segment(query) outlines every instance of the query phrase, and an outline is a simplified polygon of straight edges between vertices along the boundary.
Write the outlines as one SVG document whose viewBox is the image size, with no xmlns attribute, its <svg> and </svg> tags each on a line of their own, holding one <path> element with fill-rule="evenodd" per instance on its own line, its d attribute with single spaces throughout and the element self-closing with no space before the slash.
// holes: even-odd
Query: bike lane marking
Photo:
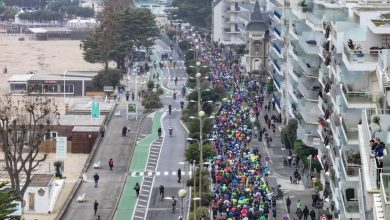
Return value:
<svg viewBox="0 0 390 220">
<path fill-rule="evenodd" d="M 160 123 L 162 116 L 162 112 L 156 111 L 153 118 L 152 132 L 147 136 L 138 142 L 136 145 L 132 159 L 126 179 L 124 190 L 122 194 L 116 211 L 114 216 L 114 220 L 126 220 L 134 218 L 135 208 L 138 202 L 135 191 L 133 189 L 134 185 L 138 182 L 142 187 L 144 176 L 132 176 L 133 171 L 145 172 L 149 155 L 149 151 L 152 144 L 158 137 L 157 130 L 160 125 Z"/>
</svg>

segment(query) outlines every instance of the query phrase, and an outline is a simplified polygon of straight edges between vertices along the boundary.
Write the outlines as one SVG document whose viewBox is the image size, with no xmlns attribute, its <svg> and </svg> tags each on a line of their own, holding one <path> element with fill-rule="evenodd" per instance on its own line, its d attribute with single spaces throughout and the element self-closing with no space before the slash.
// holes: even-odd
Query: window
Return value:
<svg viewBox="0 0 390 220">
<path fill-rule="evenodd" d="M 14 83 L 10 84 L 10 87 L 11 91 L 25 91 L 26 89 L 26 84 L 19 84 L 17 83 L 13 84 Z"/>
<path fill-rule="evenodd" d="M 48 93 L 50 94 L 54 93 L 58 93 L 58 85 L 54 84 L 52 85 L 44 85 L 44 93 Z"/>
<path fill-rule="evenodd" d="M 57 136 L 57 132 L 51 131 L 50 131 L 46 133 L 44 137 L 44 140 L 48 140 L 55 141 Z"/>
<path fill-rule="evenodd" d="M 66 84 L 65 87 L 65 92 L 68 94 L 74 94 L 74 85 L 72 84 Z M 64 93 L 64 85 L 60 85 L 60 93 Z"/>
</svg>

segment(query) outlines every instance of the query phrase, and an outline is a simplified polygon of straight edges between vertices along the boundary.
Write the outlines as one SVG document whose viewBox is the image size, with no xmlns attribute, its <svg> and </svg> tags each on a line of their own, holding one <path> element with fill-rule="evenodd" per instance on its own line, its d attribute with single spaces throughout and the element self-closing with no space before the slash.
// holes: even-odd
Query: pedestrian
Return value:
<svg viewBox="0 0 390 220">
<path fill-rule="evenodd" d="M 277 213 L 276 208 L 277 207 L 273 207 L 272 210 L 272 214 L 275 220 L 276 220 Z"/>
<path fill-rule="evenodd" d="M 135 99 L 135 94 L 136 93 L 132 92 L 132 101 L 136 100 Z"/>
<path fill-rule="evenodd" d="M 291 200 L 288 195 L 286 199 L 287 212 L 290 213 Z"/>
<path fill-rule="evenodd" d="M 136 196 L 138 197 L 139 196 L 140 188 L 139 183 L 137 182 L 133 189 L 136 191 Z"/>
<path fill-rule="evenodd" d="M 316 214 L 313 208 L 310 212 L 311 220 L 315 220 Z"/>
<path fill-rule="evenodd" d="M 294 177 L 290 176 L 290 181 L 292 185 L 293 183 L 293 178 Z"/>
<path fill-rule="evenodd" d="M 296 213 L 298 220 L 302 220 L 301 219 L 303 215 L 302 211 L 299 207 L 296 212 Z"/>
<path fill-rule="evenodd" d="M 114 164 L 113 163 L 113 159 L 111 158 L 108 163 L 109 165 L 110 170 L 111 172 Z"/>
<path fill-rule="evenodd" d="M 303 214 L 304 220 L 307 220 L 308 214 L 309 216 L 309 211 L 306 205 L 305 208 L 303 210 Z"/>
<path fill-rule="evenodd" d="M 95 217 L 97 212 L 98 207 L 98 203 L 96 199 L 93 204 L 94 212 Z"/>
<path fill-rule="evenodd" d="M 6 65 L 3 69 L 3 73 L 6 74 L 7 74 L 7 69 Z"/>
<path fill-rule="evenodd" d="M 177 75 L 174 80 L 175 84 L 176 85 L 177 85 L 178 79 Z"/>
<path fill-rule="evenodd" d="M 130 95 L 128 91 L 127 91 L 125 95 L 126 95 L 126 101 L 129 101 L 129 97 Z"/>
<path fill-rule="evenodd" d="M 301 209 L 301 201 L 299 200 L 297 200 L 296 204 L 296 208 L 299 209 Z"/>
<path fill-rule="evenodd" d="M 318 200 L 318 196 L 319 198 L 318 194 L 313 194 L 312 197 L 312 207 L 315 207 Z"/>
<path fill-rule="evenodd" d="M 100 177 L 99 177 L 98 173 L 95 173 L 94 177 L 93 175 L 95 186 L 95 188 L 98 187 L 98 182 Z"/>
<path fill-rule="evenodd" d="M 181 173 L 181 169 L 179 168 L 177 172 L 178 179 L 178 183 L 182 182 L 181 181 L 182 174 Z"/>
</svg>

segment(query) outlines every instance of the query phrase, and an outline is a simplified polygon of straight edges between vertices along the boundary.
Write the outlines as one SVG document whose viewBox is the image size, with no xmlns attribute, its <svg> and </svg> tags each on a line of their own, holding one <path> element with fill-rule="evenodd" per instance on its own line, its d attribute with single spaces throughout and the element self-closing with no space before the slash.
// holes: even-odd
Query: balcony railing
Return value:
<svg viewBox="0 0 390 220">
<path fill-rule="evenodd" d="M 311 13 L 308 13 L 306 16 L 307 22 L 309 22 L 309 24 L 307 24 L 316 30 L 320 31 L 321 29 L 322 31 L 322 22 L 320 18 L 319 18 L 315 15 Z"/>
<path fill-rule="evenodd" d="M 382 173 L 380 177 L 380 185 L 382 197 L 386 206 L 390 206 L 390 174 L 388 173 Z"/>
<path fill-rule="evenodd" d="M 275 43 L 272 43 L 273 48 L 281 55 L 282 54 L 282 50 L 280 46 Z"/>
<path fill-rule="evenodd" d="M 275 59 L 272 61 L 276 68 L 280 73 L 281 69 L 281 68 L 276 59 Z"/>
<path fill-rule="evenodd" d="M 360 154 L 359 152 L 355 152 L 354 154 L 350 152 L 342 151 L 342 159 L 343 167 L 345 170 L 347 177 L 353 178 L 357 180 L 359 175 L 359 170 L 361 167 L 361 161 Z"/>
<path fill-rule="evenodd" d="M 306 61 L 308 60 L 299 59 L 298 62 L 299 66 L 302 68 L 303 72 L 303 73 L 306 77 L 313 78 L 318 78 L 319 71 L 318 70 L 317 66 L 311 62 Z"/>
<path fill-rule="evenodd" d="M 304 96 L 307 99 L 311 101 L 318 101 L 319 92 L 320 88 L 320 86 L 313 84 L 311 89 L 309 89 L 304 85 L 302 81 L 298 84 L 298 88 Z"/>
<path fill-rule="evenodd" d="M 280 37 L 281 37 L 281 32 L 277 27 L 273 27 L 274 32 Z"/>
<path fill-rule="evenodd" d="M 370 62 L 377 62 L 378 57 L 379 49 L 366 49 L 362 48 L 356 49 L 349 48 L 349 47 L 346 42 L 344 45 L 344 53 L 350 63 L 357 62 L 357 63 Z M 378 47 L 374 47 L 372 48 L 376 48 Z"/>
<path fill-rule="evenodd" d="M 274 16 L 278 18 L 279 19 L 281 19 L 281 15 L 282 16 L 280 12 L 276 9 L 273 11 Z"/>
<path fill-rule="evenodd" d="M 357 128 L 348 128 L 344 120 L 342 119 L 344 118 L 341 118 L 341 122 L 342 128 L 344 135 L 346 138 L 347 142 L 351 141 L 358 140 L 358 132 Z"/>
<path fill-rule="evenodd" d="M 381 93 L 375 92 L 352 91 L 344 84 L 341 84 L 341 87 L 342 93 L 344 96 L 348 104 L 376 104 L 380 101 L 379 100 Z"/>
</svg>

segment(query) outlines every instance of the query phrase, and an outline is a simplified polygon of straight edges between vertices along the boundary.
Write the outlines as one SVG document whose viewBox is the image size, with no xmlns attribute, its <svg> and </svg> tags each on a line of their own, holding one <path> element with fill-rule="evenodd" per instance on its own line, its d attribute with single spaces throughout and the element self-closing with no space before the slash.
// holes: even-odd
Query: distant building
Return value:
<svg viewBox="0 0 390 220">
<path fill-rule="evenodd" d="M 28 89 L 33 94 L 60 95 L 64 95 L 64 86 L 65 88 L 65 94 L 71 96 L 85 96 L 87 92 L 92 91 L 93 89 L 93 83 L 92 81 L 93 77 L 97 75 L 97 72 L 81 71 L 67 71 L 61 75 L 29 74 L 15 75 L 8 80 L 9 84 L 9 92 L 15 94 L 22 94 L 27 92 Z"/>
</svg>

